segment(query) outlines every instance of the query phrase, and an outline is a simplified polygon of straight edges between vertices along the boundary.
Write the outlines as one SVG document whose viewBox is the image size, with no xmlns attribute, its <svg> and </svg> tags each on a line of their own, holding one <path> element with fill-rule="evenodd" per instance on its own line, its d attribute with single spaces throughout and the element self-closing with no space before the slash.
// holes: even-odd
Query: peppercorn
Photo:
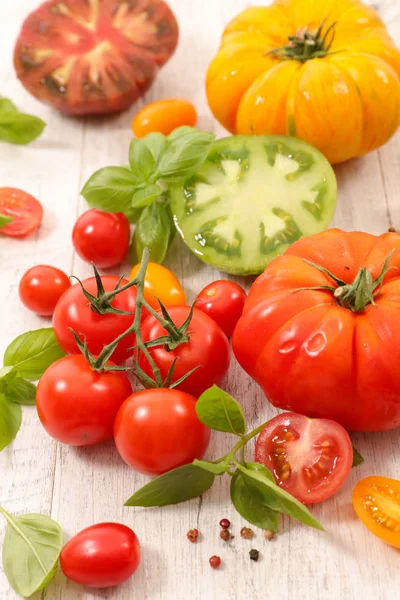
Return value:
<svg viewBox="0 0 400 600">
<path fill-rule="evenodd" d="M 227 519 L 225 518 L 220 520 L 219 525 L 224 529 L 228 529 L 230 526 L 230 521 Z"/>
<path fill-rule="evenodd" d="M 230 533 L 228 529 L 222 529 L 220 532 L 220 538 L 224 540 L 225 542 L 229 541 L 229 540 L 231 537 Z"/>
<path fill-rule="evenodd" d="M 245 527 L 243 527 L 240 532 L 241 537 L 242 537 L 245 539 L 252 539 L 254 536 L 254 532 L 251 528 Z"/>
<path fill-rule="evenodd" d="M 195 543 L 197 542 L 199 535 L 199 531 L 196 529 L 192 529 L 188 531 L 186 535 L 190 542 Z"/>
<path fill-rule="evenodd" d="M 264 531 L 264 538 L 269 541 L 270 541 L 275 537 L 275 533 L 272 530 L 266 529 Z"/>
<path fill-rule="evenodd" d="M 259 558 L 259 551 L 255 549 L 251 549 L 249 553 L 250 559 L 257 562 Z"/>
<path fill-rule="evenodd" d="M 221 558 L 215 555 L 209 559 L 209 562 L 210 566 L 214 569 L 216 569 L 220 566 L 221 562 Z"/>
</svg>

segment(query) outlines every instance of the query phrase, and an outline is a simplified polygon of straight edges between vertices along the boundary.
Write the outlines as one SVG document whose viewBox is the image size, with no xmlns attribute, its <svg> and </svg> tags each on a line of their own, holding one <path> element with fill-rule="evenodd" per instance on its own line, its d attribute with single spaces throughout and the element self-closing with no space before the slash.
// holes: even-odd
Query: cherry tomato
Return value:
<svg viewBox="0 0 400 600">
<path fill-rule="evenodd" d="M 0 229 L 0 234 L 6 235 L 12 237 L 23 237 L 27 236 L 36 230 L 39 226 L 42 220 L 43 214 L 43 210 L 42 206 L 34 197 L 19 189 L 6 187 L 0 188 L 0 214 L 11 217 L 12 221 Z"/>
<path fill-rule="evenodd" d="M 152 132 L 159 132 L 165 135 L 169 135 L 175 129 L 182 126 L 189 126 L 194 127 L 197 121 L 197 114 L 193 105 L 187 100 L 179 98 L 161 100 L 147 105 L 134 117 L 132 124 L 132 129 L 134 134 L 137 138 L 141 138 Z"/>
<path fill-rule="evenodd" d="M 62 271 L 54 267 L 45 265 L 38 265 L 28 270 L 23 276 L 20 282 L 19 289 L 19 295 L 22 302 L 28 309 L 42 316 L 51 316 L 59 299 L 62 295 L 71 285 L 70 278 Z"/>
<path fill-rule="evenodd" d="M 380 476 L 370 476 L 359 481 L 354 488 L 352 498 L 354 509 L 358 517 L 367 528 L 375 535 L 387 543 L 397 548 L 400 548 L 400 481 Z"/>
<path fill-rule="evenodd" d="M 190 376 L 179 385 L 179 389 L 188 393 L 198 398 L 205 390 L 215 384 L 220 385 L 228 370 L 230 361 L 230 348 L 228 340 L 221 328 L 208 316 L 195 308 L 188 329 L 190 340 L 171 351 L 162 346 L 148 349 L 164 380 L 175 359 L 177 359 L 171 382 L 175 382 L 194 368 L 198 367 Z M 145 320 L 142 327 L 142 338 L 145 343 L 168 334 L 154 316 L 149 315 Z M 190 307 L 186 306 L 169 307 L 168 312 L 173 322 L 179 327 L 185 322 L 190 312 Z M 148 375 L 152 377 L 152 370 L 146 357 L 141 353 L 139 363 L 141 367 Z"/>
<path fill-rule="evenodd" d="M 109 313 L 100 315 L 92 310 L 88 301 L 81 289 L 81 285 L 77 283 L 69 288 L 60 299 L 53 314 L 53 325 L 57 341 L 63 350 L 69 354 L 80 353 L 73 336 L 71 332 L 71 328 L 80 335 L 81 339 L 85 338 L 90 352 L 94 355 L 98 355 L 106 344 L 110 343 L 132 325 L 134 318 L 136 294 L 136 290 L 134 286 L 118 294 L 112 302 L 113 308 L 132 313 L 132 315 L 121 315 Z M 125 337 L 118 345 L 111 358 L 114 363 L 119 364 L 131 356 L 129 350 L 134 344 L 134 334 Z M 102 276 L 101 279 L 106 292 L 112 291 L 120 279 L 115 276 Z M 96 296 L 97 290 L 95 277 L 82 281 L 83 285 L 88 292 Z M 127 284 L 128 280 L 122 280 L 121 286 Z"/>
<path fill-rule="evenodd" d="M 157 298 L 161 301 L 164 306 L 167 307 L 186 304 L 186 300 L 185 293 L 177 277 L 167 268 L 157 263 L 149 262 L 146 270 L 144 296 L 147 301 L 155 310 L 160 308 Z M 131 280 L 135 278 L 140 268 L 140 264 L 136 264 L 129 275 Z"/>
<path fill-rule="evenodd" d="M 101 588 L 119 585 L 130 577 L 136 570 L 140 561 L 140 548 L 139 541 L 133 530 L 126 526 L 118 523 L 99 523 L 83 530 L 72 538 L 63 548 L 60 555 L 60 562 L 63 573 L 69 579 L 85 586 Z"/>
<path fill-rule="evenodd" d="M 44 428 L 53 438 L 62 443 L 74 446 L 84 446 L 96 444 L 112 437 L 115 418 L 118 411 L 123 402 L 132 392 L 132 387 L 126 374 L 120 371 L 110 371 L 99 373 L 93 370 L 85 358 L 81 355 L 72 355 L 61 358 L 50 366 L 43 375 L 38 385 L 36 399 L 38 414 Z"/>
<path fill-rule="evenodd" d="M 223 330 L 228 337 L 232 336 L 236 324 L 242 314 L 244 305 L 247 295 L 241 286 L 229 280 L 218 280 L 204 287 L 197 297 L 195 303 L 196 308 L 209 315 Z"/>
<path fill-rule="evenodd" d="M 175 389 L 161 388 L 155 388 L 134 393 L 122 405 L 115 420 L 114 433 L 115 442 L 120 455 L 129 466 L 142 473 L 149 475 L 159 475 L 170 470 L 191 462 L 202 457 L 207 449 L 210 438 L 210 429 L 201 423 L 195 410 L 196 398 L 190 395 Z"/>
<path fill-rule="evenodd" d="M 353 457 L 352 443 L 348 434 L 342 426 L 332 420 L 324 419 L 311 419 L 299 414 L 288 412 L 275 416 L 263 429 L 257 439 L 255 451 L 255 460 L 270 469 L 279 485 L 303 503 L 314 503 L 319 502 L 333 495 L 343 484 L 351 469 Z"/>
</svg>

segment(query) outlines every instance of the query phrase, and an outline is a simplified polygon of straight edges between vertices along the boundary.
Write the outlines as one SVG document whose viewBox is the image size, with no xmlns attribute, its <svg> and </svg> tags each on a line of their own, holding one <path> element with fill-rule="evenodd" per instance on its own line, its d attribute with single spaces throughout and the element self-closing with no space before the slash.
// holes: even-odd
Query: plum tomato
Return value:
<svg viewBox="0 0 400 600">
<path fill-rule="evenodd" d="M 37 413 L 46 432 L 59 442 L 73 446 L 85 446 L 99 443 L 112 437 L 115 418 L 120 407 L 125 400 L 132 392 L 132 387 L 126 373 L 119 371 L 108 371 L 100 373 L 93 370 L 85 358 L 81 355 L 72 355 L 61 358 L 50 366 L 45 372 L 39 382 L 36 395 Z"/>
<path fill-rule="evenodd" d="M 94 0 L 48 0 L 28 15 L 24 22 L 16 43 L 14 54 L 14 64 L 17 75 L 24 87 L 35 97 L 67 114 L 79 115 L 115 113 L 126 109 L 149 89 L 159 69 L 173 54 L 178 41 L 178 24 L 169 6 L 163 0 Z"/>
<path fill-rule="evenodd" d="M 186 296 L 181 284 L 175 275 L 167 268 L 157 263 L 149 262 L 146 271 L 144 286 L 144 295 L 147 302 L 156 310 L 160 308 L 158 298 L 166 308 L 167 307 L 186 304 Z M 140 268 L 140 264 L 136 264 L 133 268 L 130 274 L 130 280 L 134 279 L 137 275 Z"/>
<path fill-rule="evenodd" d="M 322 501 L 331 496 L 341 487 L 351 470 L 353 458 L 352 444 L 349 435 L 343 427 L 334 421 L 326 419 L 311 419 L 295 413 L 287 412 L 278 415 L 266 424 L 257 439 L 255 450 L 255 460 L 268 468 L 273 474 L 278 485 L 302 502 L 307 503 L 316 503 Z"/>
<path fill-rule="evenodd" d="M 128 219 L 123 213 L 110 213 L 95 209 L 90 209 L 81 215 L 76 222 L 73 230 L 72 237 L 73 244 L 76 251 L 81 258 L 87 262 L 94 263 L 96 267 L 106 269 L 118 266 L 125 260 L 129 250 L 130 226 Z"/>
<path fill-rule="evenodd" d="M 19 295 L 22 302 L 27 308 L 41 316 L 52 316 L 56 305 L 62 295 L 71 285 L 70 278 L 61 270 L 52 266 L 42 265 L 38 265 L 28 270 L 23 276 L 19 285 Z"/>
<path fill-rule="evenodd" d="M 39 226 L 42 220 L 43 214 L 43 209 L 41 204 L 31 195 L 19 189 L 7 187 L 0 187 L 0 216 L 4 216 L 12 219 L 6 225 L 0 228 L 0 234 L 12 237 L 24 237 L 34 232 Z"/>
<path fill-rule="evenodd" d="M 150 133 L 159 132 L 165 135 L 169 135 L 177 128 L 183 126 L 189 126 L 194 127 L 197 121 L 197 113 L 192 103 L 187 100 L 179 98 L 160 100 L 145 106 L 134 118 L 132 124 L 132 131 L 137 138 L 141 138 Z"/>
<path fill-rule="evenodd" d="M 210 439 L 210 429 L 201 423 L 195 410 L 196 398 L 184 392 L 175 389 L 161 388 L 155 388 L 134 393 L 123 404 L 118 412 L 114 428 L 114 437 L 118 451 L 125 462 L 135 470 L 148 475 L 160 475 L 170 470 L 191 462 L 202 457 L 207 449 Z"/>
<path fill-rule="evenodd" d="M 206 286 L 196 297 L 195 304 L 196 308 L 207 314 L 219 325 L 227 336 L 231 337 L 235 327 L 242 313 L 247 295 L 243 288 L 234 282 L 227 280 L 218 280 Z"/>
<path fill-rule="evenodd" d="M 103 588 L 119 585 L 130 577 L 136 570 L 140 561 L 140 545 L 137 537 L 133 530 L 123 524 L 106 522 L 94 525 L 83 530 L 72 538 L 68 542 L 61 551 L 60 558 L 61 569 L 67 578 L 82 585 L 90 587 Z"/>
</svg>

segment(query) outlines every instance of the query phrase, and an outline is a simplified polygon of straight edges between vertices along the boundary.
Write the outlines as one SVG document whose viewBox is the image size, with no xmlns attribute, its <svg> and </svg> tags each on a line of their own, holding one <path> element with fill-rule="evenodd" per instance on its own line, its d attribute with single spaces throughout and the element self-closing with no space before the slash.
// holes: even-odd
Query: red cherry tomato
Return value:
<svg viewBox="0 0 400 600">
<path fill-rule="evenodd" d="M 61 551 L 60 562 L 63 573 L 69 579 L 85 586 L 101 588 L 115 586 L 127 580 L 136 570 L 140 561 L 140 548 L 139 541 L 133 530 L 124 525 L 116 523 L 100 523 L 84 529 L 70 540 Z"/>
<path fill-rule="evenodd" d="M 36 402 L 39 418 L 44 428 L 53 438 L 62 443 L 74 446 L 84 446 L 96 444 L 112 437 L 115 418 L 118 411 L 123 402 L 132 392 L 132 387 L 126 374 L 120 371 L 109 371 L 101 373 L 94 371 L 82 355 L 73 355 L 61 358 L 50 366 L 43 375 L 38 385 L 36 397 Z"/>
<path fill-rule="evenodd" d="M 63 271 L 54 267 L 45 265 L 38 265 L 28 270 L 23 276 L 20 282 L 19 289 L 19 295 L 22 302 L 28 309 L 42 316 L 51 316 L 59 299 L 62 295 L 71 285 L 69 278 Z"/>
<path fill-rule="evenodd" d="M 130 396 L 122 405 L 115 420 L 114 433 L 115 442 L 120 455 L 129 466 L 142 473 L 150 475 L 159 475 L 170 470 L 191 462 L 202 457 L 207 449 L 210 438 L 210 429 L 201 423 L 195 410 L 196 398 L 178 390 L 165 388 L 156 388 L 137 392 Z"/>
<path fill-rule="evenodd" d="M 278 484 L 303 503 L 314 503 L 322 501 L 331 496 L 339 489 L 346 479 L 351 469 L 353 458 L 352 444 L 349 435 L 341 425 L 331 420 L 325 419 L 311 419 L 299 414 L 289 412 L 280 414 L 267 423 L 257 439 L 255 451 L 255 460 L 266 466 L 273 474 Z"/>
<path fill-rule="evenodd" d="M 98 268 L 111 268 L 120 265 L 125 259 L 129 249 L 130 227 L 127 217 L 122 213 L 109 213 L 95 209 L 91 209 L 82 214 L 76 222 L 73 230 L 72 239 L 75 250 L 83 260 L 94 263 Z"/>
<path fill-rule="evenodd" d="M 171 351 L 167 350 L 163 345 L 149 349 L 150 354 L 160 370 L 162 378 L 165 379 L 176 357 L 177 359 L 171 382 L 175 382 L 194 368 L 199 367 L 180 384 L 177 388 L 198 398 L 205 390 L 215 384 L 220 385 L 228 370 L 230 361 L 230 348 L 228 340 L 221 328 L 207 315 L 195 308 L 188 329 L 190 340 Z M 166 331 L 160 324 L 155 317 L 150 315 L 145 320 L 142 327 L 142 336 L 144 343 L 166 335 Z M 172 306 L 167 310 L 173 322 L 179 327 L 184 323 L 190 312 L 190 306 Z M 141 352 L 139 364 L 148 376 L 154 375 L 146 357 Z"/>
<path fill-rule="evenodd" d="M 220 326 L 228 337 L 232 336 L 235 326 L 242 314 L 244 305 L 247 295 L 241 286 L 229 280 L 217 280 L 204 288 L 197 297 L 195 303 L 196 308 L 207 314 Z"/>
<path fill-rule="evenodd" d="M 42 220 L 43 214 L 43 210 L 42 206 L 34 197 L 19 189 L 3 187 L 0 190 L 0 214 L 12 219 L 8 224 L 0 228 L 0 234 L 6 235 L 12 237 L 23 237 L 27 236 L 36 230 L 39 226 Z"/>
</svg>

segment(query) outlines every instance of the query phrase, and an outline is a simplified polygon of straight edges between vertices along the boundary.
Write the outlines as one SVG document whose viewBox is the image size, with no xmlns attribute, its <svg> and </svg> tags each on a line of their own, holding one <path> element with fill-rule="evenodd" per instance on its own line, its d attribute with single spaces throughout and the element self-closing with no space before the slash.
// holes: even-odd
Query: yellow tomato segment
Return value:
<svg viewBox="0 0 400 600">
<path fill-rule="evenodd" d="M 167 268 L 157 263 L 149 262 L 147 268 L 144 286 L 144 294 L 146 301 L 157 311 L 160 307 L 158 298 L 165 307 L 176 306 L 182 306 L 186 305 L 186 298 L 185 293 L 177 277 Z M 130 280 L 134 279 L 137 275 L 141 264 L 137 264 L 133 268 L 130 274 Z"/>
<path fill-rule="evenodd" d="M 175 128 L 182 126 L 195 126 L 197 119 L 197 114 L 193 105 L 188 100 L 176 98 L 178 99 L 171 99 L 161 100 L 147 105 L 134 117 L 132 124 L 132 131 L 137 138 L 141 138 L 150 133 L 159 132 L 165 135 L 169 135 Z"/>
</svg>

